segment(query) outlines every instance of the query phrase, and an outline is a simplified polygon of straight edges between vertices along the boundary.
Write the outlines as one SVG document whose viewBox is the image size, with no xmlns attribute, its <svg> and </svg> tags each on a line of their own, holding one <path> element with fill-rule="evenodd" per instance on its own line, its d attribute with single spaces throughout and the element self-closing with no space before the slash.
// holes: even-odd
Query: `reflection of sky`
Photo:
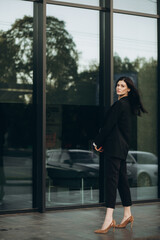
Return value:
<svg viewBox="0 0 160 240">
<path fill-rule="evenodd" d="M 74 8 L 51 5 L 49 4 L 47 7 L 47 16 L 53 16 L 65 22 L 67 31 L 71 34 L 76 45 L 77 50 L 81 53 L 80 58 L 79 64 L 80 66 L 79 70 L 86 68 L 93 62 L 99 63 L 99 12 L 94 10 L 89 10 Z M 157 32 L 156 19 L 147 18 L 141 17 L 130 16 L 121 14 L 114 14 L 114 52 L 118 52 L 119 56 L 123 58 L 127 56 L 129 59 L 133 60 L 137 57 L 145 57 L 148 59 L 151 57 L 157 58 L 157 47 L 156 43 L 157 39 Z M 28 15 L 33 16 L 33 3 L 25 1 L 15 0 L 9 0 L 5 1 L 0 1 L 0 29 L 5 30 L 9 29 L 11 25 L 17 19 L 23 18 L 24 15 Z M 92 0 L 92 3 L 98 5 L 98 0 Z M 88 5 L 88 0 L 84 2 Z"/>
<path fill-rule="evenodd" d="M 24 16 L 25 15 L 33 16 L 33 3 L 24 1 L 16 0 L 1 0 L 0 3 L 0 29 L 3 30 L 8 30 L 13 23 L 14 23 L 16 19 L 22 19 Z"/>
<path fill-rule="evenodd" d="M 114 52 L 117 52 L 119 56 L 123 58 L 127 56 L 129 59 L 133 60 L 137 57 L 144 57 L 148 59 L 152 57 L 157 60 L 157 20 L 155 19 L 147 18 L 143 17 L 131 16 L 120 14 L 114 14 Z"/>
<path fill-rule="evenodd" d="M 47 10 L 47 15 L 49 16 L 53 16 L 65 22 L 67 31 L 71 34 L 78 50 L 79 53 L 80 51 L 80 70 L 84 68 L 87 68 L 90 63 L 94 62 L 99 63 L 99 11 L 81 9 L 75 8 L 64 7 L 54 6 L 48 5 Z"/>
<path fill-rule="evenodd" d="M 157 0 L 113 0 L 113 7 L 116 9 L 118 9 L 139 12 L 153 14 L 157 14 Z"/>
<path fill-rule="evenodd" d="M 73 3 L 82 4 L 82 5 L 85 4 L 86 5 L 99 6 L 99 0 L 63 0 L 63 2 L 69 3 Z M 56 0 L 54 1 L 58 1 L 60 0 Z"/>
</svg>

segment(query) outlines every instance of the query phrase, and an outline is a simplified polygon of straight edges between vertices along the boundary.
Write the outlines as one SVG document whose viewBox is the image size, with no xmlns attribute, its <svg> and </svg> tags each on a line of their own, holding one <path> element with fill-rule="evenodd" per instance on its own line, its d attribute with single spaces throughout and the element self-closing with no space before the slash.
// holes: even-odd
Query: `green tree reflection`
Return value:
<svg viewBox="0 0 160 240">
<path fill-rule="evenodd" d="M 137 83 L 139 91 L 140 90 L 142 98 L 144 105 L 149 113 L 150 114 L 143 115 L 143 118 L 137 118 L 137 137 L 135 134 L 133 141 L 134 143 L 137 142 L 137 144 L 136 148 L 139 150 L 148 151 L 157 154 L 157 98 L 157 60 L 151 58 L 148 60 L 143 57 L 142 58 L 138 57 L 133 61 L 130 61 L 127 57 L 122 60 L 115 52 L 114 61 L 114 73 L 123 75 L 128 74 L 136 73 L 138 78 Z"/>
<path fill-rule="evenodd" d="M 47 71 L 46 87 L 47 91 L 46 98 L 47 96 L 47 103 L 56 104 L 70 104 L 93 105 L 98 104 L 98 84 L 99 68 L 98 64 L 91 64 L 89 68 L 80 73 L 78 71 L 78 66 L 79 54 L 75 44 L 71 36 L 66 29 L 64 20 L 63 22 L 54 17 L 47 17 L 46 35 L 47 43 L 46 49 Z M 23 19 L 17 19 L 8 31 L 0 31 L 0 85 L 2 89 L 5 86 L 9 88 L 28 88 L 29 84 L 32 89 L 33 75 L 33 18 L 25 15 Z M 152 78 L 155 78 L 157 63 L 153 58 L 149 62 L 144 58 L 137 58 L 133 61 L 126 57 L 122 60 L 116 53 L 114 59 L 114 72 L 121 74 L 136 72 L 138 75 L 138 84 L 140 85 L 146 77 L 147 79 L 153 71 Z M 24 98 L 21 92 L 21 99 L 19 92 L 15 97 L 14 102 L 24 102 L 32 100 L 32 94 L 28 95 L 28 99 Z M 143 94 L 147 94 L 146 90 L 144 85 Z"/>
<path fill-rule="evenodd" d="M 15 87 L 18 83 L 21 84 L 32 84 L 33 80 L 33 18 L 25 15 L 23 19 L 17 19 L 10 29 L 7 31 L 0 31 L 0 80 L 1 86 Z M 46 81 L 47 85 L 47 100 L 52 102 L 56 99 L 56 103 L 58 100 L 59 92 L 61 92 L 69 89 L 69 87 L 73 85 L 77 78 L 77 69 L 78 53 L 75 44 L 72 39 L 71 35 L 65 30 L 65 23 L 53 17 L 47 17 L 47 56 L 46 54 L 47 62 L 47 77 Z M 55 99 L 53 98 L 55 92 Z"/>
<path fill-rule="evenodd" d="M 47 95 L 46 93 L 47 103 L 56 104 L 95 104 L 97 79 L 98 75 L 98 66 L 92 65 L 89 70 L 86 70 L 82 73 L 78 74 L 78 61 L 79 55 L 72 37 L 65 28 L 65 22 L 61 21 L 54 17 L 47 17 L 46 22 L 47 23 L 46 30 L 46 37 L 47 41 L 46 46 L 47 76 L 46 83 Z M 31 89 L 31 85 L 33 82 L 33 18 L 25 15 L 23 19 L 17 19 L 8 31 L 0 31 L 0 81 L 1 87 L 16 88 L 25 88 L 30 85 L 29 89 Z M 31 102 L 32 98 L 32 94 L 27 94 L 27 100 L 21 92 L 21 97 L 18 93 L 13 95 L 13 102 Z M 88 89 L 89 93 L 85 90 Z"/>
<path fill-rule="evenodd" d="M 25 16 L 23 19 L 16 20 L 15 22 L 9 30 L 5 32 L 6 31 L 1 31 L 0 34 L 0 50 L 1 48 L 0 55 L 0 78 L 1 82 L 6 83 L 10 87 L 14 87 L 18 83 L 32 83 L 33 73 L 33 19 L 30 17 Z"/>
</svg>

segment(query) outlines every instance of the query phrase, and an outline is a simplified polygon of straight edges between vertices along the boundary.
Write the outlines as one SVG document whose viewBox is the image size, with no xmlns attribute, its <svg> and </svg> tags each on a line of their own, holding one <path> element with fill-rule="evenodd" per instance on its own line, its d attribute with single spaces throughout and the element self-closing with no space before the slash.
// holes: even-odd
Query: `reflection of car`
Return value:
<svg viewBox="0 0 160 240">
<path fill-rule="evenodd" d="M 47 150 L 47 157 L 46 164 L 48 176 L 53 180 L 53 185 L 56 186 L 67 187 L 71 189 L 78 189 L 82 187 L 82 184 L 84 184 L 84 188 L 88 188 L 90 187 L 95 188 L 99 187 L 98 183 L 99 175 L 99 156 L 94 152 L 85 150 L 75 149 L 56 149 L 54 150 Z M 127 174 L 130 186 L 150 186 L 157 185 L 157 174 L 158 170 L 157 161 L 157 157 L 153 154 L 148 152 L 136 151 L 129 151 L 127 158 Z"/>
<path fill-rule="evenodd" d="M 157 185 L 158 166 L 158 162 L 157 158 L 153 153 L 140 151 L 129 151 L 127 159 L 127 168 L 130 172 L 132 176 L 132 181 L 131 186 L 140 186 L 138 187 L 147 186 L 152 186 Z"/>
<path fill-rule="evenodd" d="M 84 188 L 89 187 L 98 188 L 99 163 L 99 159 L 98 155 L 91 151 L 75 149 L 68 149 L 70 150 L 62 149 L 58 149 L 54 150 L 47 150 L 47 172 L 49 177 L 53 180 L 53 185 L 58 186 L 67 187 L 71 189 L 76 189 L 81 187 L 82 186 L 82 182 L 83 180 Z"/>
</svg>

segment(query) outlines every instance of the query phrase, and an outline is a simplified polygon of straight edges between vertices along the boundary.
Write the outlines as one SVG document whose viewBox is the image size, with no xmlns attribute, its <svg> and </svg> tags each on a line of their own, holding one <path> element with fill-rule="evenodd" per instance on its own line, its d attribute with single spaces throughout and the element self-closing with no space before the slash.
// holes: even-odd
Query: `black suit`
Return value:
<svg viewBox="0 0 160 240">
<path fill-rule="evenodd" d="M 126 159 L 129 147 L 131 128 L 131 116 L 132 116 L 130 104 L 128 98 L 129 97 L 124 97 L 114 103 L 106 114 L 103 127 L 100 129 L 99 133 L 95 139 L 95 142 L 98 147 L 102 146 L 107 156 L 119 158 L 124 159 Z"/>
<path fill-rule="evenodd" d="M 94 141 L 98 148 L 102 146 L 104 150 L 106 175 L 106 206 L 110 208 L 115 208 L 116 194 L 117 188 L 118 188 L 121 198 L 123 206 L 131 206 L 131 199 L 127 176 L 126 163 L 126 159 L 129 148 L 130 137 L 131 131 L 131 119 L 132 115 L 130 103 L 128 97 L 123 97 L 112 105 L 105 117 L 104 124 L 100 130 Z"/>
</svg>

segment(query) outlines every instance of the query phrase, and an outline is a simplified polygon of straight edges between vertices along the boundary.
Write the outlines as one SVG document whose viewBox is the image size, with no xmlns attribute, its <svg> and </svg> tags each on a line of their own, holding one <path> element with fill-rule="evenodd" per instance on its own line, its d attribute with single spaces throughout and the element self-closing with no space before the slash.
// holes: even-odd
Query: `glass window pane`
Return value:
<svg viewBox="0 0 160 240">
<path fill-rule="evenodd" d="M 114 0 L 113 3 L 113 8 L 116 9 L 132 11 L 145 13 L 152 14 L 157 14 L 157 0 L 151 1 L 153 0 Z"/>
<path fill-rule="evenodd" d="M 61 149 L 60 157 L 49 158 L 49 163 L 46 165 L 48 174 L 46 182 L 47 186 L 47 201 L 46 203 L 47 207 L 54 206 L 77 205 L 87 203 L 94 203 L 99 201 L 98 181 L 99 163 L 99 156 L 93 152 L 92 141 L 98 131 L 99 123 L 99 38 L 99 11 L 88 10 L 58 6 L 48 5 L 47 8 L 47 79 L 46 83 L 47 91 L 46 97 L 47 101 L 47 136 L 46 143 L 48 156 L 51 151 L 56 152 Z"/>
<path fill-rule="evenodd" d="M 73 3 L 85 5 L 98 6 L 99 6 L 100 2 L 99 4 L 99 0 L 63 0 L 60 2 L 69 3 Z M 58 0 L 53 0 L 56 1 L 60 1 Z"/>
<path fill-rule="evenodd" d="M 33 120 L 32 97 L 33 69 L 33 48 L 33 3 L 24 1 L 14 0 L 6 0 L 0 2 L 0 110 L 1 114 L 0 127 L 1 136 L 0 134 L 0 210 L 10 210 L 17 209 L 32 208 L 32 144 Z"/>
<path fill-rule="evenodd" d="M 118 14 L 114 14 L 114 78 L 115 82 L 120 76 L 130 76 L 140 91 L 143 103 L 149 113 L 133 119 L 133 126 L 132 139 L 129 154 L 127 160 L 127 171 L 133 200 L 152 199 L 157 198 L 158 165 L 157 164 L 157 74 L 157 20 L 149 18 L 133 16 Z"/>
</svg>

